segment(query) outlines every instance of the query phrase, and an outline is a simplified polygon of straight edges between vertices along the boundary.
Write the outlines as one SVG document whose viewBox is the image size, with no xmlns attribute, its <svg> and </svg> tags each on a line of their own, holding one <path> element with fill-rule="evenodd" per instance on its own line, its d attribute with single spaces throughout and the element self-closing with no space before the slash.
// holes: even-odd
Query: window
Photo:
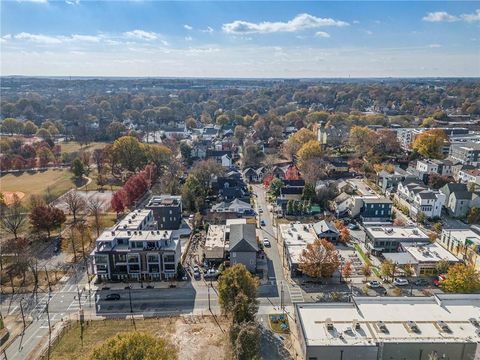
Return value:
<svg viewBox="0 0 480 360">
<path fill-rule="evenodd" d="M 164 270 L 167 271 L 175 271 L 175 264 L 164 264 Z"/>
<path fill-rule="evenodd" d="M 164 255 L 163 260 L 164 258 L 164 262 L 175 262 L 175 255 L 171 254 L 167 254 L 169 255 Z"/>
<path fill-rule="evenodd" d="M 117 254 L 116 257 L 116 261 L 119 262 L 126 262 L 126 254 Z"/>
<path fill-rule="evenodd" d="M 96 255 L 95 258 L 95 263 L 98 264 L 106 264 L 108 261 L 108 256 L 106 255 Z"/>
<path fill-rule="evenodd" d="M 236 253 L 234 252 L 230 255 L 234 258 L 236 257 Z"/>
<path fill-rule="evenodd" d="M 149 264 L 148 269 L 149 273 L 158 273 L 160 272 L 160 268 L 158 264 Z"/>
<path fill-rule="evenodd" d="M 172 210 L 169 210 L 169 214 L 171 215 L 172 214 Z"/>
<path fill-rule="evenodd" d="M 146 260 L 150 263 L 157 263 L 159 262 L 159 258 L 158 255 L 154 254 L 156 255 L 148 255 L 148 260 Z"/>
</svg>

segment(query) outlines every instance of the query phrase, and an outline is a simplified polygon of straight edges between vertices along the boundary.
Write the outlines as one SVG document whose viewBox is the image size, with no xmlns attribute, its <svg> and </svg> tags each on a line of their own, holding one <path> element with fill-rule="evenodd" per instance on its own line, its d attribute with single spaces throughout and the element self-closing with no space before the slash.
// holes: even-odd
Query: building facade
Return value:
<svg viewBox="0 0 480 360">
<path fill-rule="evenodd" d="M 149 200 L 145 208 L 153 211 L 153 215 L 158 224 L 158 229 L 171 230 L 176 230 L 180 228 L 182 220 L 182 203 L 181 196 L 169 195 L 160 195 L 152 196 Z"/>
</svg>

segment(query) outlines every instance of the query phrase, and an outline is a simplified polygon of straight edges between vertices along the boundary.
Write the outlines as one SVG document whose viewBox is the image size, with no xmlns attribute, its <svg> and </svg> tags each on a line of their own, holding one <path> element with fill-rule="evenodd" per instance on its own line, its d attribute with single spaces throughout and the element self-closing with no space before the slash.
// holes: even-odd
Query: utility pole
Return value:
<svg viewBox="0 0 480 360">
<path fill-rule="evenodd" d="M 280 306 L 283 312 L 284 308 L 284 306 L 283 302 L 284 302 L 283 298 L 284 294 L 283 285 L 283 281 L 281 281 L 281 302 Z"/>
<path fill-rule="evenodd" d="M 25 331 L 26 325 L 24 313 L 22 302 L 23 300 L 23 296 L 20 300 L 20 306 L 22 318 L 23 324 L 23 332 Z"/>
<path fill-rule="evenodd" d="M 210 286 L 207 285 L 208 301 L 208 308 L 211 313 L 211 309 L 210 296 Z"/>
<path fill-rule="evenodd" d="M 81 295 L 80 290 L 78 286 L 78 282 L 77 284 L 77 295 L 79 308 L 80 310 L 82 309 L 81 302 Z"/>
<path fill-rule="evenodd" d="M 50 282 L 48 272 L 47 267 L 45 264 L 45 269 L 46 279 L 48 284 L 49 294 L 52 290 L 51 288 L 51 284 Z"/>
<path fill-rule="evenodd" d="M 48 359 L 50 359 L 51 341 L 51 325 L 49 313 L 49 303 L 50 299 L 49 298 L 46 305 L 47 321 L 48 319 L 49 335 L 48 350 L 47 357 L 48 355 Z"/>
</svg>

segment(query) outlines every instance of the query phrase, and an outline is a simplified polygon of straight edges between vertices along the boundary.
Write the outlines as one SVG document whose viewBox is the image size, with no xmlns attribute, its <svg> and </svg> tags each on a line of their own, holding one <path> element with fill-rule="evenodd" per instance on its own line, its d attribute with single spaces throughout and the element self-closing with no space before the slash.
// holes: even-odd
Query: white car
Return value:
<svg viewBox="0 0 480 360">
<path fill-rule="evenodd" d="M 263 213 L 263 209 L 261 208 L 259 208 L 259 213 Z"/>
<path fill-rule="evenodd" d="M 270 247 L 271 245 L 270 241 L 266 238 L 264 238 L 263 241 L 263 245 L 266 247 Z"/>
<path fill-rule="evenodd" d="M 405 286 L 409 284 L 408 280 L 404 278 L 395 278 L 393 282 L 394 285 L 401 286 Z"/>
<path fill-rule="evenodd" d="M 374 280 L 367 282 L 367 286 L 371 288 L 379 288 L 381 285 L 379 281 Z"/>
</svg>

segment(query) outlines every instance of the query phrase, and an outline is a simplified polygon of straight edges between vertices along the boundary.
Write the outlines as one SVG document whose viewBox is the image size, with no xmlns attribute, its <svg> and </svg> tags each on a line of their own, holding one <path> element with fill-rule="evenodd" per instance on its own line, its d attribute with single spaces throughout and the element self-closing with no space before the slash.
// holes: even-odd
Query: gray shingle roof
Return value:
<svg viewBox="0 0 480 360">
<path fill-rule="evenodd" d="M 321 220 L 313 225 L 313 227 L 317 235 L 324 233 L 328 231 L 333 232 L 337 234 L 339 234 L 339 232 L 335 226 L 335 225 L 327 221 L 323 220 Z"/>
<path fill-rule="evenodd" d="M 258 247 L 256 239 L 256 228 L 254 224 L 231 224 L 230 227 L 230 235 L 229 239 L 230 245 L 230 252 L 234 251 L 237 252 L 254 252 L 258 251 Z"/>
</svg>

